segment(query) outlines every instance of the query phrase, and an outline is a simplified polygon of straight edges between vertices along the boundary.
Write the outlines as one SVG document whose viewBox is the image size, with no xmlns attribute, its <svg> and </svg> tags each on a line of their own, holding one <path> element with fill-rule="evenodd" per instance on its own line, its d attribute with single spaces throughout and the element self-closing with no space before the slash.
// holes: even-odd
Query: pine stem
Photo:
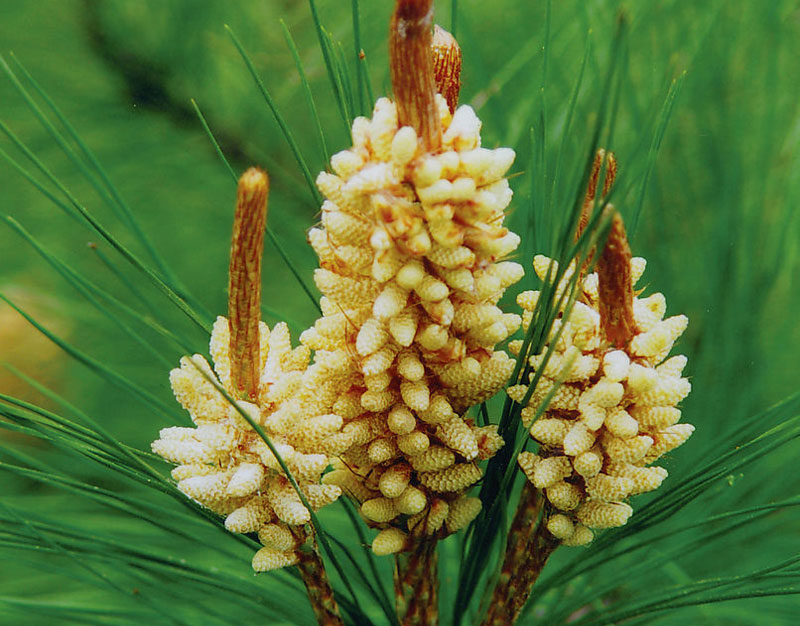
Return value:
<svg viewBox="0 0 800 626">
<path fill-rule="evenodd" d="M 438 624 L 438 573 L 436 547 L 436 540 L 419 540 L 410 552 L 401 554 L 396 557 L 394 574 L 395 582 L 395 600 L 398 619 L 403 626 L 430 626 Z"/>
<path fill-rule="evenodd" d="M 462 54 L 457 42 L 453 36 L 439 26 L 435 24 L 432 45 L 432 52 L 434 75 L 437 91 L 445 97 L 451 113 L 454 113 L 457 107 L 461 84 L 460 78 L 462 65 Z"/>
<path fill-rule="evenodd" d="M 436 151 L 441 143 L 441 126 L 435 103 L 436 87 L 431 46 L 432 38 L 433 0 L 397 0 L 390 27 L 389 55 L 391 80 L 397 105 L 400 124 L 412 126 L 429 151 Z"/>
<path fill-rule="evenodd" d="M 263 239 L 267 213 L 267 198 L 269 187 L 269 180 L 265 172 L 257 168 L 249 168 L 239 180 L 233 230 L 229 271 L 229 300 L 228 305 L 230 337 L 231 376 L 233 387 L 240 396 L 253 401 L 258 398 L 260 363 L 259 325 L 261 314 L 261 267 L 263 252 Z"/>
<path fill-rule="evenodd" d="M 577 242 L 588 224 L 595 208 L 598 204 L 597 191 L 601 170 L 606 167 L 601 199 L 608 195 L 616 179 L 618 165 L 614 153 L 600 148 L 595 155 L 580 216 L 574 238 Z"/>
<path fill-rule="evenodd" d="M 548 532 L 540 520 L 540 514 L 546 505 L 540 491 L 526 481 L 517 511 L 508 535 L 506 546 L 506 553 L 483 626 L 504 626 L 515 622 L 547 560 L 558 543 Z"/>
<path fill-rule="evenodd" d="M 547 561 L 554 550 L 559 546 L 560 542 L 549 533 L 544 522 L 549 515 L 550 505 L 546 501 L 543 508 L 543 514 L 532 538 L 528 545 L 528 559 L 522 569 L 522 582 L 519 587 L 521 592 L 511 597 L 511 613 L 513 617 L 510 622 L 512 624 L 516 622 L 530 595 L 534 586 L 545 566 Z"/>
<path fill-rule="evenodd" d="M 300 559 L 297 565 L 307 590 L 309 600 L 318 622 L 322 626 L 343 626 L 343 622 L 340 616 L 338 607 L 320 556 L 315 547 L 310 550 L 299 550 Z"/>
<path fill-rule="evenodd" d="M 615 346 L 622 347 L 628 344 L 636 331 L 633 315 L 633 288 L 630 262 L 632 257 L 623 222 L 619 213 L 614 211 L 608 239 L 597 264 L 600 318 L 604 334 Z"/>
</svg>

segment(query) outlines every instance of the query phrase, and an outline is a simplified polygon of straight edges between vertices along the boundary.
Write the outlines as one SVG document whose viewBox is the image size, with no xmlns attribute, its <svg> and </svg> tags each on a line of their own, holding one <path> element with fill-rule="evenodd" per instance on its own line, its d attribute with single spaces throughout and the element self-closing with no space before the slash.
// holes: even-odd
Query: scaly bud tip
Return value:
<svg viewBox="0 0 800 626">
<path fill-rule="evenodd" d="M 433 0 L 397 0 L 390 27 L 389 49 L 391 81 L 398 110 L 398 118 L 401 126 L 411 126 L 423 140 L 428 150 L 434 151 L 441 145 L 441 125 L 435 102 L 436 86 L 433 67 L 432 38 Z"/>
<path fill-rule="evenodd" d="M 445 97 L 452 114 L 457 106 L 461 84 L 460 79 L 462 63 L 462 57 L 461 50 L 455 38 L 448 32 L 435 24 L 432 44 L 433 66 L 437 91 Z"/>
<path fill-rule="evenodd" d="M 619 213 L 614 211 L 607 241 L 597 264 L 600 315 L 602 328 L 609 341 L 616 346 L 625 346 L 635 334 L 633 311 L 633 284 L 631 272 L 631 254 L 623 221 Z M 609 204 L 609 210 L 614 210 Z"/>
<path fill-rule="evenodd" d="M 263 249 L 263 237 L 266 223 L 269 182 L 267 174 L 263 170 L 254 167 L 247 170 L 239 180 L 233 230 L 229 271 L 229 296 L 228 305 L 230 336 L 231 379 L 234 390 L 243 398 L 257 399 L 260 364 L 259 328 L 261 295 L 261 264 Z"/>
</svg>

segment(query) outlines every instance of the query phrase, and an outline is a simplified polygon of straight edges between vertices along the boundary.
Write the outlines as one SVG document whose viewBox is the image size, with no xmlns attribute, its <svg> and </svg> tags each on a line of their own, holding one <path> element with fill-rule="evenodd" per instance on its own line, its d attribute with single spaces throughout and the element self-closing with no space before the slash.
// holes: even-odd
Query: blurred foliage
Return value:
<svg viewBox="0 0 800 626">
<path fill-rule="evenodd" d="M 599 110 L 605 70 L 614 61 L 618 80 L 607 104 L 615 114 L 610 142 L 622 169 L 614 201 L 630 224 L 643 202 L 633 242 L 634 252 L 648 257 L 647 281 L 668 296 L 671 313 L 685 312 L 691 321 L 680 350 L 688 355 L 694 391 L 685 403 L 685 419 L 698 427 L 694 437 L 669 460 L 667 489 L 745 431 L 754 434 L 773 424 L 748 423 L 746 418 L 797 390 L 800 327 L 797 323 L 800 226 L 800 109 L 795 92 L 800 80 L 800 9 L 795 2 L 572 1 L 553 3 L 546 58 L 544 52 L 545 1 L 438 2 L 438 22 L 451 29 L 451 5 L 459 6 L 455 31 L 464 51 L 462 102 L 473 104 L 483 120 L 485 146 L 510 145 L 517 150 L 513 227 L 526 240 L 525 264 L 534 250 L 548 252 L 550 231 L 528 232 L 532 198 L 541 193 L 552 224 L 571 202 Z M 213 2 L 196 0 L 4 0 L 0 5 L 0 48 L 13 54 L 52 97 L 97 157 L 168 265 L 211 315 L 224 313 L 228 242 L 234 186 L 192 110 L 193 97 L 237 171 L 253 163 L 264 165 L 272 175 L 269 222 L 300 274 L 309 280 L 316 261 L 303 235 L 319 211 L 287 144 L 223 27 L 227 23 L 239 37 L 295 136 L 312 172 L 325 168 L 325 158 L 280 21 L 293 36 L 319 111 L 329 154 L 348 146 L 347 127 L 338 111 L 308 3 L 291 0 Z M 177 416 L 167 381 L 167 367 L 133 342 L 65 282 L 11 228 L 0 227 L 0 289 L 80 349 L 143 386 L 175 411 L 163 417 L 40 342 L 36 332 L 0 303 L 0 358 L 62 394 L 126 443 L 146 450 L 159 427 Z M 131 269 L 120 270 L 136 291 L 127 291 L 102 259 L 114 254 L 93 232 L 58 210 L 2 160 L 0 164 L 0 211 L 14 217 L 52 252 L 135 307 L 155 307 L 202 353 L 207 339 Z M 212 566 L 278 595 L 278 578 L 250 578 L 248 550 L 213 530 L 192 526 L 200 541 L 175 542 L 121 515 L 90 505 L 43 482 L 2 473 L 3 501 L 31 514 L 54 512 L 87 532 L 113 524 L 125 538 L 170 551 L 174 558 Z M 696 545 L 629 582 L 633 590 L 748 571 L 798 551 L 798 512 L 788 507 L 731 530 L 723 545 Z M 73 573 L 70 558 L 15 552 L 0 567 L 0 623 L 18 623 L 20 611 L 30 618 L 36 600 L 36 623 L 51 623 L 45 602 L 114 606 L 108 589 L 94 590 Z M 684 510 L 670 524 L 689 524 L 694 518 L 797 495 L 800 481 L 790 470 L 798 452 L 796 441 L 729 477 Z M 144 258 L 144 250 L 37 121 L 7 78 L 0 80 L 0 117 L 97 217 Z M 265 258 L 265 320 L 274 323 L 277 311 L 297 333 L 315 320 L 315 309 L 269 242 Z M 686 609 L 693 623 L 784 624 L 800 607 L 788 597 Z M 375 96 L 389 93 L 385 40 L 392 2 L 361 2 L 360 32 Z M 3 460 L 27 454 L 112 490 L 136 490 L 95 466 L 43 448 L 33 439 L 2 432 Z M 357 65 L 350 2 L 318 0 L 319 13 L 354 77 Z M 650 155 L 671 83 L 684 76 L 649 180 Z M 9 373 L 0 371 L 0 391 L 54 407 L 54 402 Z M 615 20 L 621 10 L 629 25 L 618 59 L 609 59 Z M 144 330 L 167 363 L 176 363 L 182 351 Z M 568 132 L 569 104 L 586 50 L 586 70 Z M 213 559 L 204 546 L 216 541 L 235 553 L 226 560 Z M 173 621 L 198 623 L 186 597 Z M 594 601 L 595 609 L 627 592 L 624 583 Z M 96 615 L 97 623 L 124 623 L 141 617 Z M 534 169 L 539 134 L 544 137 L 544 168 Z M 576 552 L 561 550 L 549 568 L 576 559 Z M 456 538 L 443 547 L 455 563 L 460 547 Z M 23 161 L 11 142 L 3 139 L 0 148 Z M 259 607 L 238 607 L 242 616 L 257 616 Z M 145 495 L 174 514 L 176 505 Z M 368 113 L 371 103 L 358 101 L 355 113 Z M 341 528 L 344 516 L 332 513 L 329 523 Z M 215 607 L 223 623 L 229 607 Z M 274 623 L 294 619 L 276 614 Z"/>
</svg>

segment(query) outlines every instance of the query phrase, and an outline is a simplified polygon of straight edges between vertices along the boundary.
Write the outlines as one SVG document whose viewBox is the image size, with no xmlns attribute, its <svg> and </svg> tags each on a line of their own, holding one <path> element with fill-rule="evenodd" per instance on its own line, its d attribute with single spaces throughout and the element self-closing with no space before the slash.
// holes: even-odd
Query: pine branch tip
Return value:
<svg viewBox="0 0 800 626">
<path fill-rule="evenodd" d="M 576 241 L 580 238 L 589 222 L 595 206 L 600 173 L 605 165 L 605 174 L 601 199 L 606 197 L 611 190 L 616 178 L 618 166 L 614 153 L 600 147 L 595 154 L 590 172 L 583 204 L 575 234 Z"/>
<path fill-rule="evenodd" d="M 397 17 L 407 20 L 412 20 L 416 21 L 428 18 L 429 21 L 432 17 L 433 9 L 433 0 L 397 0 L 396 5 L 395 13 Z"/>
<path fill-rule="evenodd" d="M 451 113 L 455 112 L 458 102 L 461 85 L 462 52 L 457 42 L 453 35 L 439 26 L 435 24 L 432 45 L 434 76 L 437 90 L 446 100 Z"/>
<path fill-rule="evenodd" d="M 256 398 L 258 393 L 260 358 L 259 331 L 261 296 L 261 263 L 263 251 L 263 238 L 266 225 L 269 178 L 264 170 L 252 166 L 239 179 L 232 237 L 229 277 L 228 321 L 230 333 L 231 371 L 233 387 L 238 393 L 250 399 Z"/>
<path fill-rule="evenodd" d="M 401 125 L 412 127 L 423 140 L 428 150 L 435 151 L 441 144 L 441 124 L 435 103 L 436 87 L 432 50 L 433 36 L 432 30 L 433 0 L 397 0 L 390 25 L 389 48 L 391 81 L 398 110 L 398 118 Z"/>
<path fill-rule="evenodd" d="M 610 230 L 604 249 L 597 263 L 600 316 L 602 328 L 607 338 L 614 346 L 626 346 L 636 332 L 633 314 L 633 283 L 631 271 L 631 260 L 632 256 L 622 217 L 610 204 L 606 210 L 612 212 Z"/>
</svg>

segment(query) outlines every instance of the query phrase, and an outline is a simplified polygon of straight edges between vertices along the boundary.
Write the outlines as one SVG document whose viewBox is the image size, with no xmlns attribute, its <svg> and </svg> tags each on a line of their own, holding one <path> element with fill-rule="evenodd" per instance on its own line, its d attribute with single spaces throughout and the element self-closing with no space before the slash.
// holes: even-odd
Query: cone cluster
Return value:
<svg viewBox="0 0 800 626">
<path fill-rule="evenodd" d="M 614 347 L 604 333 L 596 272 L 579 281 L 577 299 L 569 317 L 561 310 L 541 354 L 530 357 L 531 379 L 538 371 L 542 375 L 521 417 L 539 447 L 538 453 L 522 452 L 517 461 L 532 485 L 544 491 L 554 513 L 546 520 L 547 530 L 566 545 L 585 545 L 593 539 L 592 530 L 625 525 L 633 510 L 627 501 L 630 496 L 657 489 L 668 474 L 665 468 L 650 465 L 688 439 L 695 427 L 679 423 L 681 412 L 677 405 L 692 390 L 689 381 L 681 375 L 687 361 L 685 356 L 666 357 L 687 326 L 688 320 L 683 314 L 664 319 L 667 304 L 662 293 L 633 298 L 633 335 L 624 345 Z M 523 309 L 523 329 L 531 323 L 540 292 L 526 290 L 516 300 Z M 646 267 L 644 258 L 629 259 L 632 284 L 636 283 Z M 534 258 L 534 270 L 544 282 L 551 260 L 540 255 Z M 508 388 L 509 397 L 521 403 L 529 390 L 527 384 Z M 566 288 L 575 271 L 574 261 L 556 288 L 556 299 Z M 553 396 L 540 418 L 532 423 L 546 397 Z M 510 343 L 511 352 L 520 352 L 521 341 Z M 545 354 L 553 343 L 555 349 L 545 364 Z M 549 275 L 555 276 L 556 264 Z"/>
<path fill-rule="evenodd" d="M 504 211 L 513 196 L 505 176 L 516 155 L 509 148 L 491 150 L 480 147 L 480 121 L 468 105 L 451 113 L 443 96 L 435 96 L 442 133 L 441 147 L 430 153 L 411 126 L 399 127 L 396 105 L 384 97 L 376 103 L 372 119 L 356 118 L 352 128 L 353 147 L 332 156 L 332 173 L 321 172 L 316 183 L 325 197 L 320 225 L 308 233 L 320 264 L 313 277 L 322 294 L 322 317 L 300 337 L 303 345 L 315 352 L 318 395 L 331 399 L 331 412 L 343 420 L 342 436 L 353 440 L 323 479 L 326 484 L 340 486 L 361 504 L 362 515 L 381 531 L 372 546 L 376 553 L 386 554 L 405 549 L 409 532 L 435 536 L 458 530 L 478 514 L 480 502 L 463 494 L 483 476 L 476 462 L 493 456 L 503 443 L 494 426 L 479 427 L 463 417 L 464 410 L 492 396 L 505 385 L 515 361 L 495 346 L 519 329 L 520 316 L 505 313 L 496 305 L 506 289 L 524 275 L 520 264 L 503 260 L 517 248 L 520 238 L 503 226 Z"/>
<path fill-rule="evenodd" d="M 178 465 L 171 472 L 181 492 L 205 507 L 225 517 L 225 528 L 235 533 L 256 533 L 263 546 L 254 556 L 252 564 L 255 571 L 265 571 L 298 563 L 299 547 L 305 540 L 304 526 L 310 521 L 310 514 L 267 445 L 238 410 L 243 411 L 262 427 L 302 490 L 308 502 L 315 510 L 335 501 L 341 494 L 340 486 L 320 483 L 320 478 L 330 461 L 327 450 L 343 450 L 351 439 L 342 433 L 342 418 L 328 412 L 314 385 L 316 366 L 309 367 L 310 351 L 305 345 L 292 349 L 288 327 L 280 322 L 271 331 L 262 321 L 259 325 L 260 341 L 258 396 L 255 402 L 237 400 L 238 409 L 216 388 L 221 385 L 234 399 L 236 395 L 231 379 L 229 320 L 220 316 L 214 325 L 210 345 L 214 370 L 201 355 L 181 358 L 181 366 L 170 373 L 170 381 L 176 398 L 189 413 L 196 427 L 173 427 L 162 429 L 152 448 L 155 453 Z"/>
</svg>

